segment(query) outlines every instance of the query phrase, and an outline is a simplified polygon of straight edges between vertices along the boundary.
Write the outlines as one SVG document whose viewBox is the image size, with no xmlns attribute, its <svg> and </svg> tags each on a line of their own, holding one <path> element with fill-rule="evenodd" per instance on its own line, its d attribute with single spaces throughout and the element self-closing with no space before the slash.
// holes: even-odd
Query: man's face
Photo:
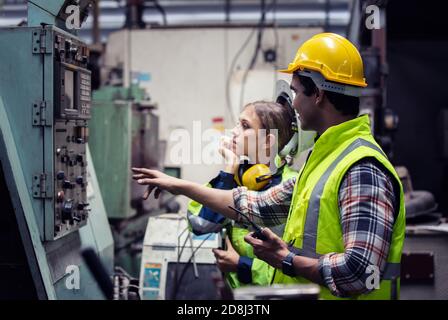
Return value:
<svg viewBox="0 0 448 320">
<path fill-rule="evenodd" d="M 300 81 L 298 76 L 294 75 L 292 79 L 290 87 L 293 93 L 294 93 L 293 108 L 297 111 L 301 125 L 301 130 L 316 130 L 316 121 L 319 116 L 319 110 L 316 104 L 316 94 L 311 94 L 311 96 L 306 96 L 304 93 L 304 88 Z"/>
</svg>

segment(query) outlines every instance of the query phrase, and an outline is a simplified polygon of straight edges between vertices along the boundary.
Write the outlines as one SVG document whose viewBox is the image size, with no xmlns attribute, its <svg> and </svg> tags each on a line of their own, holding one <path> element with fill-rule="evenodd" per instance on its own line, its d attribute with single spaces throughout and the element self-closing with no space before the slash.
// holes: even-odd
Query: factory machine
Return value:
<svg viewBox="0 0 448 320">
<path fill-rule="evenodd" d="M 163 192 L 161 199 L 156 199 L 152 196 L 148 201 L 143 201 L 142 196 L 146 188 L 135 183 L 132 179 L 131 167 L 144 167 L 161 169 L 163 161 L 163 143 L 159 139 L 159 119 L 155 112 L 157 105 L 151 102 L 146 91 L 135 84 L 125 87 L 121 85 L 115 86 L 108 84 L 93 92 L 91 129 L 89 144 L 91 148 L 93 161 L 102 193 L 115 244 L 115 262 L 136 278 L 139 277 L 140 263 L 144 233 L 149 216 L 168 211 L 176 212 L 174 197 Z"/>
<path fill-rule="evenodd" d="M 28 13 L 27 26 L 0 29 L 0 144 L 0 195 L 2 206 L 0 239 L 3 246 L 0 256 L 0 298 L 78 299 L 100 299 L 104 297 L 102 291 L 81 257 L 80 251 L 84 247 L 92 247 L 108 271 L 112 276 L 114 262 L 113 241 L 105 210 L 88 147 L 89 121 L 91 114 L 91 74 L 87 67 L 90 49 L 76 36 L 77 30 L 65 22 L 78 13 L 80 22 L 85 21 L 92 1 L 56 1 L 33 0 L 28 2 Z"/>
<path fill-rule="evenodd" d="M 211 249 L 223 247 L 221 233 L 211 233 L 197 236 L 190 231 L 186 217 L 181 215 L 166 214 L 149 218 L 143 244 L 139 285 L 139 292 L 142 300 L 215 300 L 219 299 L 230 300 L 277 300 L 282 299 L 293 300 L 313 300 L 318 299 L 320 290 L 318 285 L 312 284 L 261 286 L 246 286 L 233 290 L 228 285 L 216 265 L 216 259 Z"/>
<path fill-rule="evenodd" d="M 193 299 L 197 300 L 218 299 L 219 297 L 214 278 L 220 275 L 212 249 L 220 247 L 222 242 L 220 233 L 212 233 L 199 236 L 194 235 L 188 228 L 188 222 L 185 216 L 169 214 L 165 214 L 149 218 L 144 241 L 140 275 L 140 296 L 145 300 L 168 299 Z"/>
</svg>

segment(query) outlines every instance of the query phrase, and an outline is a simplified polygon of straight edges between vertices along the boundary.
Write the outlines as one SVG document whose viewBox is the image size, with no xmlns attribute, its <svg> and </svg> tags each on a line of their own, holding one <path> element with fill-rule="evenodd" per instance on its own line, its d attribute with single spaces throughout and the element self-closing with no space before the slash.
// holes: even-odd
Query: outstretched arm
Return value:
<svg viewBox="0 0 448 320">
<path fill-rule="evenodd" d="M 151 193 L 151 192 L 155 190 L 155 197 L 158 198 L 161 190 L 165 190 L 175 195 L 182 194 L 227 217 L 234 220 L 238 219 L 236 213 L 227 207 L 230 206 L 234 206 L 234 203 L 232 190 L 222 190 L 210 188 L 196 183 L 172 177 L 156 170 L 141 168 L 132 168 L 133 173 L 134 171 L 133 179 L 142 185 L 148 185 L 148 188 L 143 197 L 147 199 Z"/>
<path fill-rule="evenodd" d="M 154 189 L 156 199 L 162 189 L 175 194 L 182 194 L 231 219 L 239 221 L 243 218 L 238 214 L 227 207 L 229 206 L 234 207 L 247 215 L 249 219 L 262 226 L 271 227 L 285 223 L 287 218 L 295 183 L 295 178 L 290 179 L 265 191 L 248 191 L 246 187 L 239 187 L 232 190 L 220 190 L 211 188 L 188 181 L 175 178 L 156 170 L 137 168 L 133 168 L 134 173 L 137 173 L 132 177 L 142 185 L 148 185 L 148 189 L 144 196 L 145 200 Z"/>
</svg>

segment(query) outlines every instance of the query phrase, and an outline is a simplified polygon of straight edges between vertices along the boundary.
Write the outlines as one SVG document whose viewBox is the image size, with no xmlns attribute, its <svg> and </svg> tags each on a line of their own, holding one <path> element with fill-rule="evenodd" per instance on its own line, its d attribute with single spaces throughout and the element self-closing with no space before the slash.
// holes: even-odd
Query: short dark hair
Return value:
<svg viewBox="0 0 448 320">
<path fill-rule="evenodd" d="M 359 106 L 360 102 L 359 97 L 349 96 L 338 93 L 333 92 L 324 90 L 325 94 L 330 102 L 333 104 L 336 109 L 344 115 L 348 115 L 357 116 L 359 113 Z M 313 80 L 309 77 L 304 76 L 295 74 L 298 78 L 304 89 L 303 93 L 307 96 L 311 96 L 312 94 L 317 93 L 318 89 Z"/>
</svg>

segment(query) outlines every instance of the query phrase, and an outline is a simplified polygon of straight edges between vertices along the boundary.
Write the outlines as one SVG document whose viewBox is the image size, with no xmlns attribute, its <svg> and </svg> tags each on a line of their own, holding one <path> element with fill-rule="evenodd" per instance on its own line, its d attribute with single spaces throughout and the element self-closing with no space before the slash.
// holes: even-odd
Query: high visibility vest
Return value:
<svg viewBox="0 0 448 320">
<path fill-rule="evenodd" d="M 252 281 L 251 285 L 269 285 L 269 282 L 273 274 L 274 268 L 265 262 L 256 258 L 253 252 L 253 247 L 246 242 L 245 243 L 244 237 L 251 231 L 235 222 L 235 223 L 228 231 L 229 238 L 236 252 L 241 256 L 245 256 L 253 259 L 252 270 Z M 229 283 L 232 288 L 237 288 L 243 285 L 238 279 L 237 273 L 229 272 L 226 277 Z M 287 181 L 287 180 L 297 176 L 297 172 L 286 166 L 284 166 L 282 174 L 282 181 Z M 276 232 L 279 236 L 283 233 L 285 224 L 273 227 L 275 233 Z"/>
<path fill-rule="evenodd" d="M 308 257 L 317 258 L 329 253 L 341 253 L 345 251 L 338 204 L 338 196 L 339 188 L 344 177 L 349 168 L 363 158 L 372 157 L 379 161 L 395 180 L 397 187 L 400 191 L 399 198 L 399 212 L 395 218 L 391 242 L 385 271 L 380 274 L 379 289 L 374 289 L 369 293 L 355 296 L 350 299 L 390 299 L 399 295 L 400 262 L 405 234 L 405 211 L 403 189 L 399 178 L 394 168 L 371 134 L 369 119 L 367 114 L 327 129 L 316 142 L 314 148 L 300 174 L 295 186 L 289 214 L 282 239 L 287 243 L 292 245 L 291 250 L 297 254 Z M 271 283 L 310 283 L 302 277 L 290 277 L 285 275 L 277 268 L 272 279 Z M 321 298 L 328 299 L 339 299 L 327 288 L 321 285 Z"/>
</svg>

